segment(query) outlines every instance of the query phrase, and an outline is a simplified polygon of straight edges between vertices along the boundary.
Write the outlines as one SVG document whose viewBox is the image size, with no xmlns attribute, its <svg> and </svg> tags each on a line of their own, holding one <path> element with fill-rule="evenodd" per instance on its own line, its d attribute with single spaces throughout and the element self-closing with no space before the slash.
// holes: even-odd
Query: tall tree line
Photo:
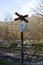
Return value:
<svg viewBox="0 0 43 65">
<path fill-rule="evenodd" d="M 29 20 L 26 31 L 24 31 L 24 39 L 28 40 L 26 39 L 31 40 L 43 40 L 43 18 L 42 17 L 34 16 L 30 16 L 32 17 L 28 17 L 28 22 Z M 1 22 L 0 20 L 0 40 L 3 39 L 8 41 L 20 39 L 21 34 L 19 30 L 18 29 L 18 22 L 12 21 L 8 22 L 4 21 L 6 22 Z M 29 38 L 29 36 L 30 36 L 30 37 Z"/>
</svg>

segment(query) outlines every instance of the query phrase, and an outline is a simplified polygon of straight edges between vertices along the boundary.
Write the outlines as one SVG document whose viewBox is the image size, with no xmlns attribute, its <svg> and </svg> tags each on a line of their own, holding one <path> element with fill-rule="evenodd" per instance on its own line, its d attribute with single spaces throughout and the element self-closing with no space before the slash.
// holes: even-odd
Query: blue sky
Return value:
<svg viewBox="0 0 43 65">
<path fill-rule="evenodd" d="M 13 19 L 14 18 L 16 17 L 15 12 L 17 12 L 24 15 L 27 14 L 28 14 L 30 17 L 33 13 L 31 9 L 32 8 L 36 7 L 37 4 L 39 0 L 0 0 L 0 20 L 4 20 L 4 19 L 7 13 L 8 14 L 12 15 Z"/>
</svg>

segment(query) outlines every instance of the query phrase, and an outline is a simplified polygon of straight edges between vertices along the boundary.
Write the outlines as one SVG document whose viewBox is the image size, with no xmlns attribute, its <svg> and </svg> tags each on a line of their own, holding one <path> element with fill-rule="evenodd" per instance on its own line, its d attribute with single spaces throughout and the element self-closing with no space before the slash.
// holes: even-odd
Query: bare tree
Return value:
<svg viewBox="0 0 43 65">
<path fill-rule="evenodd" d="M 37 7 L 33 9 L 32 7 L 32 9 L 35 13 L 38 17 L 39 16 L 43 17 L 43 0 L 39 0 L 41 1 L 39 2 Z"/>
<path fill-rule="evenodd" d="M 8 12 L 7 14 L 6 12 L 4 17 L 6 22 L 11 21 L 13 20 L 12 15 L 12 14 Z"/>
</svg>

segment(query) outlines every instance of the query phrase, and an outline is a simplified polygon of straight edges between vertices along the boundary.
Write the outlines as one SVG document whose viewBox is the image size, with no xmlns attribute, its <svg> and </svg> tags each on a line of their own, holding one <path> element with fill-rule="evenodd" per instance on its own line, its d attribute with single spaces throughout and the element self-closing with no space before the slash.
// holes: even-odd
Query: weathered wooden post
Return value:
<svg viewBox="0 0 43 65">
<path fill-rule="evenodd" d="M 23 65 L 24 58 L 23 49 L 23 33 L 26 28 L 28 21 L 24 18 L 27 17 L 28 17 L 28 15 L 24 15 L 26 16 L 21 15 L 16 12 L 15 14 L 18 16 L 19 16 L 19 18 L 15 18 L 15 21 L 19 20 L 20 18 L 21 22 L 19 22 L 18 27 L 21 33 L 21 55 L 22 61 L 21 61 Z"/>
</svg>

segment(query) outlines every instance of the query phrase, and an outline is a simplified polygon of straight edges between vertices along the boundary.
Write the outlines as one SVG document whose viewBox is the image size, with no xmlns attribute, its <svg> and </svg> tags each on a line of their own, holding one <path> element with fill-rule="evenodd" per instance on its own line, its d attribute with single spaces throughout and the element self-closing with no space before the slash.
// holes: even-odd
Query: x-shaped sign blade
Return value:
<svg viewBox="0 0 43 65">
<path fill-rule="evenodd" d="M 28 17 L 28 15 L 24 15 L 24 16 L 19 14 L 16 12 L 14 13 L 18 16 L 20 17 L 16 18 L 15 17 L 15 21 L 20 19 L 23 20 L 28 23 L 28 21 L 24 18 L 27 17 Z"/>
<path fill-rule="evenodd" d="M 24 18 L 29 16 L 27 15 L 23 15 L 25 16 L 18 14 L 16 11 L 15 13 L 16 15 L 20 17 L 23 16 Z"/>
<path fill-rule="evenodd" d="M 20 16 L 16 11 L 15 13 L 16 15 L 20 17 Z"/>
</svg>

